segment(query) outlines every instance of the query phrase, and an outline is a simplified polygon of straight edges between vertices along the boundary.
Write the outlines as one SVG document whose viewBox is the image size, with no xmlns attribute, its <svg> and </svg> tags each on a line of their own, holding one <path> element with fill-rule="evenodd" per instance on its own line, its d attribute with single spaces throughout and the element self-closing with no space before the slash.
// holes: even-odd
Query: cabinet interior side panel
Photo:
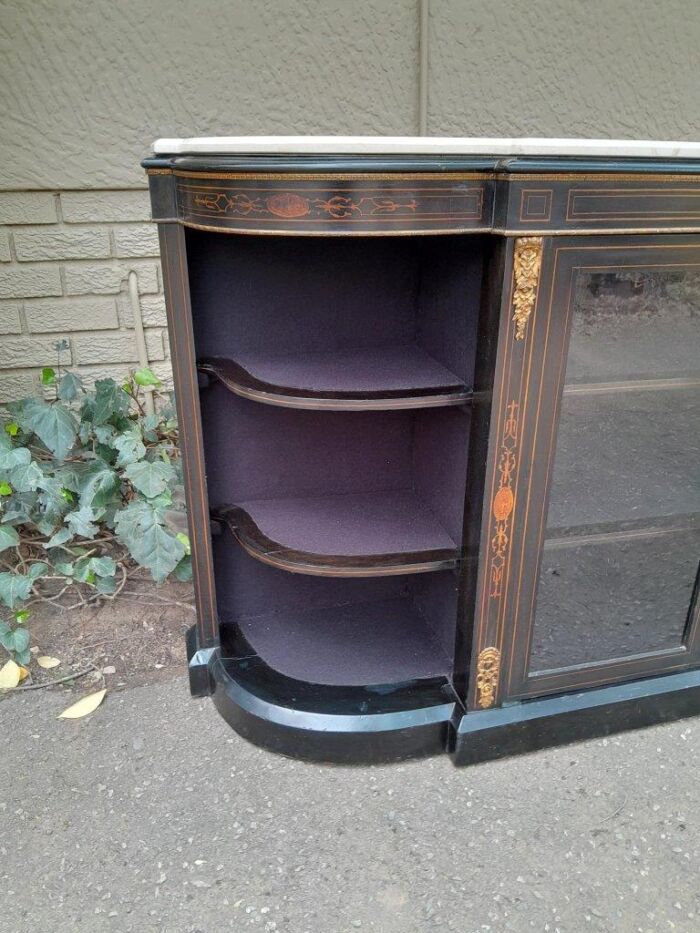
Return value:
<svg viewBox="0 0 700 933">
<path fill-rule="evenodd" d="M 238 398 L 218 382 L 201 391 L 205 448 L 210 500 L 212 507 L 255 499 L 332 495 L 410 488 L 411 415 L 406 412 L 321 412 L 284 409 Z"/>
<path fill-rule="evenodd" d="M 488 243 L 481 237 L 459 236 L 424 238 L 420 255 L 420 288 L 418 298 L 417 341 L 432 357 L 456 375 L 469 387 L 473 387 L 479 305 L 484 253 Z"/>
<path fill-rule="evenodd" d="M 319 238 L 226 235 L 187 231 L 190 254 L 190 276 L 198 356 L 227 356 L 260 352 L 283 355 L 412 344 L 416 336 L 415 308 L 419 277 L 415 240 L 408 238 Z"/>
</svg>

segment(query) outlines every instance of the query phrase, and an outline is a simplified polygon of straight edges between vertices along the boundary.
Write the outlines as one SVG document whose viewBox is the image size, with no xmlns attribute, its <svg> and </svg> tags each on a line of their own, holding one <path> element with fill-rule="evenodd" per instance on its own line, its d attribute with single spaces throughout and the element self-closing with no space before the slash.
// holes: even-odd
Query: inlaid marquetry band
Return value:
<svg viewBox="0 0 700 933">
<path fill-rule="evenodd" d="M 492 501 L 492 534 L 490 542 L 489 579 L 489 598 L 492 600 L 501 598 L 504 573 L 510 549 L 512 514 L 515 503 L 513 489 L 514 474 L 517 468 L 519 404 L 513 398 L 507 406 L 501 436 L 497 462 L 498 486 Z"/>
</svg>

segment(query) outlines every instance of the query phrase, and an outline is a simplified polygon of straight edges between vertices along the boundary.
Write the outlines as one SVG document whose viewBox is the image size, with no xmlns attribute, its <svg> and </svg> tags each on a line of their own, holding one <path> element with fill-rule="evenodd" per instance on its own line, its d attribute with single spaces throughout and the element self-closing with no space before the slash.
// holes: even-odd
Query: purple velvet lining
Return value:
<svg viewBox="0 0 700 933">
<path fill-rule="evenodd" d="M 462 383 L 472 386 L 476 328 L 486 239 L 478 237 L 293 238 L 219 235 L 187 230 L 188 258 L 197 357 L 224 356 L 235 360 L 263 380 L 305 389 L 363 391 Z M 470 417 L 462 408 L 367 412 L 320 412 L 276 408 L 239 398 L 215 382 L 201 394 L 208 490 L 211 506 L 230 504 L 246 507 L 267 535 L 288 546 L 315 552 L 353 555 L 452 547 L 461 542 Z M 227 532 L 214 538 L 217 596 L 223 625 L 240 625 L 266 661 L 284 673 L 313 682 L 357 684 L 395 681 L 450 672 L 457 612 L 457 579 L 449 572 L 371 579 L 316 578 L 272 569 L 247 556 Z"/>
<path fill-rule="evenodd" d="M 411 412 L 318 412 L 279 408 L 239 398 L 218 382 L 213 384 L 201 394 L 201 400 L 209 494 L 212 507 L 263 498 L 331 495 L 354 492 L 370 492 L 411 487 Z"/>
<path fill-rule="evenodd" d="M 350 685 L 397 682 L 415 677 L 442 675 L 451 673 L 456 613 L 457 585 L 455 575 L 447 571 L 411 576 L 361 579 L 321 578 L 292 574 L 266 566 L 248 556 L 227 532 L 213 538 L 219 612 L 224 629 L 224 643 L 228 626 L 240 627 L 255 651 L 272 667 L 287 675 L 311 682 Z"/>
<path fill-rule="evenodd" d="M 341 496 L 242 501 L 237 504 L 247 511 L 264 534 L 284 547 L 324 555 L 353 555 L 394 553 L 458 547 L 434 516 L 413 493 L 405 491 L 363 494 L 346 494 Z"/>
<path fill-rule="evenodd" d="M 369 494 L 381 492 L 413 491 L 454 543 L 461 543 L 470 417 L 468 411 L 455 408 L 369 412 L 318 412 L 276 408 L 236 397 L 219 383 L 214 383 L 201 395 L 209 498 L 214 508 L 227 504 L 239 506 L 251 501 Z"/>
<path fill-rule="evenodd" d="M 406 346 L 356 349 L 343 349 L 331 352 L 306 352 L 295 354 L 272 355 L 262 352 L 237 353 L 236 361 L 255 377 L 270 384 L 304 390 L 327 391 L 383 391 L 440 387 L 453 387 L 459 384 L 458 378 L 418 346 Z"/>
<path fill-rule="evenodd" d="M 187 230 L 188 258 L 197 356 L 226 356 L 242 363 L 247 357 L 269 358 L 353 350 L 420 346 L 430 357 L 469 387 L 472 383 L 476 327 L 485 239 L 472 236 L 323 238 L 230 236 Z"/>
<path fill-rule="evenodd" d="M 450 674 L 451 664 L 409 598 L 372 602 L 311 611 L 287 611 L 282 614 L 271 614 L 241 621 L 241 629 L 252 646 L 269 665 L 281 673 L 294 678 L 317 683 L 341 685 L 368 685 Z"/>
</svg>

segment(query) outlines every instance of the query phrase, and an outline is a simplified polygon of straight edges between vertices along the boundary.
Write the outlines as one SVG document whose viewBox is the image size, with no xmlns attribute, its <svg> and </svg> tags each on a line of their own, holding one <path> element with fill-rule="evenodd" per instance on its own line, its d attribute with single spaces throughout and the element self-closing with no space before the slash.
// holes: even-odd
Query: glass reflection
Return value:
<svg viewBox="0 0 700 933">
<path fill-rule="evenodd" d="M 537 671 L 605 660 L 674 647 L 681 642 L 696 586 L 700 545 L 700 273 L 694 269 L 653 270 L 623 269 L 610 272 L 579 272 L 575 285 L 572 329 L 538 591 L 530 670 Z"/>
</svg>

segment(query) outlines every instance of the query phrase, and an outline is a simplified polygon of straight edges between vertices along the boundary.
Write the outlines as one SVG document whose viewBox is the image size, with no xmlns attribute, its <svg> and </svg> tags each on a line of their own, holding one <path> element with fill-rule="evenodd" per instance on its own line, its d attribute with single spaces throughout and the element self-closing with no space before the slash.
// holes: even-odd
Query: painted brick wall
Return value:
<svg viewBox="0 0 700 933">
<path fill-rule="evenodd" d="M 37 392 L 41 367 L 56 363 L 55 343 L 65 338 L 70 347 L 60 355 L 62 363 L 80 373 L 88 383 L 108 375 L 121 378 L 138 363 L 131 308 L 127 290 L 127 276 L 132 269 L 137 273 L 149 363 L 167 386 L 171 381 L 164 300 L 159 266 L 157 229 L 150 221 L 148 192 L 135 190 L 32 192 L 0 192 L 0 402 Z"/>
</svg>

